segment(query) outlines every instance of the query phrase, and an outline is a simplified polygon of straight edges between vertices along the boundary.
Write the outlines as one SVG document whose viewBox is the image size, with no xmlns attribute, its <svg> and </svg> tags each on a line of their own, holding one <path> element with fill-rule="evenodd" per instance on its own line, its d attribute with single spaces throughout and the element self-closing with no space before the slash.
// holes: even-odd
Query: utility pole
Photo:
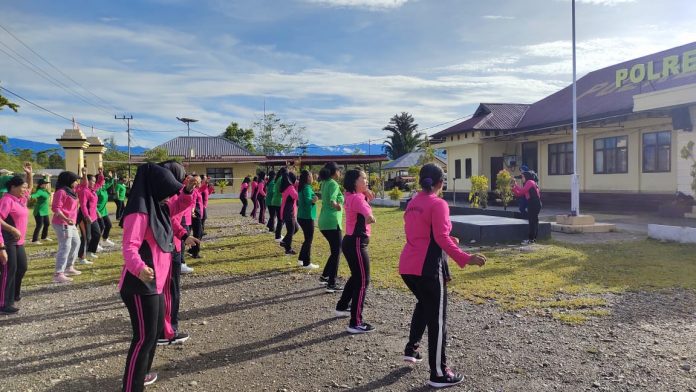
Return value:
<svg viewBox="0 0 696 392">
<path fill-rule="evenodd" d="M 128 147 L 128 178 L 130 178 L 131 174 L 131 143 L 130 126 L 130 122 L 133 118 L 132 114 L 128 117 L 124 116 L 119 117 L 115 115 L 114 114 L 114 118 L 117 119 L 126 120 L 127 122 L 127 139 Z"/>
</svg>

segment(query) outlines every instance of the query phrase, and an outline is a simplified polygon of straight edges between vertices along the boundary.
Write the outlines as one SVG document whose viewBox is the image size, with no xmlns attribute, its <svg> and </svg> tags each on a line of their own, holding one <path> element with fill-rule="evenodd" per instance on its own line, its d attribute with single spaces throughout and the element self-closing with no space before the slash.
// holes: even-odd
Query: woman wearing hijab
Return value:
<svg viewBox="0 0 696 392">
<path fill-rule="evenodd" d="M 165 302 L 163 292 L 166 284 L 170 278 L 174 236 L 170 216 L 176 215 L 190 207 L 192 190 L 188 185 L 183 192 L 183 196 L 171 200 L 167 200 L 180 192 L 185 171 L 179 164 L 171 164 L 165 167 L 147 163 L 138 168 L 123 217 L 123 250 L 124 264 L 119 285 L 120 295 L 129 312 L 133 331 L 133 336 L 127 358 L 123 379 L 123 392 L 143 391 L 144 386 L 154 383 L 157 378 L 156 373 L 149 373 L 154 357 L 157 340 L 164 328 Z"/>
<path fill-rule="evenodd" d="M 68 171 L 63 171 L 58 177 L 56 185 L 56 191 L 54 195 L 51 208 L 53 212 L 52 226 L 55 232 L 58 243 L 58 250 L 56 254 L 56 268 L 53 280 L 54 283 L 67 283 L 73 280 L 70 276 L 82 274 L 74 268 L 80 243 L 80 233 L 76 225 L 79 205 L 76 190 L 79 178 L 75 173 Z"/>
</svg>

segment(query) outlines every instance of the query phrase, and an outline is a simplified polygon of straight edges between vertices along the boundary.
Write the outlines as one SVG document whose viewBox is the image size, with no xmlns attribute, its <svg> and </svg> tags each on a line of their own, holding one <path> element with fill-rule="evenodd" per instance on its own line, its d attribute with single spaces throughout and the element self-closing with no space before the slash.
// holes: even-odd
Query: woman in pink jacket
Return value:
<svg viewBox="0 0 696 392">
<path fill-rule="evenodd" d="M 524 197 L 527 202 L 527 212 L 529 228 L 528 235 L 528 240 L 523 241 L 523 244 L 535 243 L 538 234 L 539 220 L 539 215 L 542 207 L 540 190 L 538 185 L 534 180 L 534 174 L 526 170 L 522 175 L 524 179 L 524 183 L 521 188 L 516 182 L 513 186 L 512 190 L 516 197 Z"/>
<path fill-rule="evenodd" d="M 258 174 L 257 196 L 257 200 L 259 219 L 259 223 L 264 224 L 264 226 L 266 222 L 265 218 L 266 202 L 266 197 L 267 193 L 266 188 L 266 175 L 263 171 Z"/>
<path fill-rule="evenodd" d="M 76 191 L 79 179 L 78 175 L 70 171 L 64 171 L 59 174 L 56 185 L 56 191 L 53 196 L 52 207 L 53 215 L 52 222 L 52 226 L 56 234 L 58 245 L 58 250 L 56 254 L 56 264 L 55 273 L 53 279 L 53 283 L 67 283 L 73 280 L 70 276 L 75 276 L 82 273 L 73 267 L 77 258 L 80 242 L 80 235 L 79 230 L 76 225 L 79 205 L 78 197 Z"/>
<path fill-rule="evenodd" d="M 23 167 L 27 177 L 14 176 L 6 183 L 7 191 L 0 199 L 0 221 L 2 228 L 2 232 L 0 236 L 0 314 L 12 314 L 20 310 L 13 306 L 15 302 L 20 300 L 20 292 L 22 280 L 27 268 L 27 259 L 24 247 L 28 218 L 27 204 L 33 185 L 33 174 L 31 165 L 27 164 Z"/>
<path fill-rule="evenodd" d="M 143 391 L 145 385 L 153 383 L 157 377 L 156 373 L 149 373 L 155 353 L 157 338 L 162 334 L 164 326 L 165 303 L 163 293 L 166 283 L 170 278 L 172 254 L 175 250 L 174 237 L 170 216 L 176 215 L 190 207 L 191 200 L 190 195 L 191 189 L 185 188 L 182 196 L 170 202 L 169 198 L 179 193 L 182 187 L 184 169 L 174 170 L 149 163 L 139 166 L 123 216 L 123 251 L 124 263 L 120 281 L 118 285 L 121 297 L 128 310 L 133 330 L 133 336 L 126 360 L 123 382 L 123 392 Z"/>
<path fill-rule="evenodd" d="M 437 196 L 443 185 L 443 171 L 435 164 L 425 164 L 420 171 L 420 184 L 423 190 L 411 199 L 404 214 L 406 242 L 399 261 L 399 271 L 405 283 L 415 296 L 417 301 L 412 318 L 409 339 L 405 349 L 404 360 L 408 362 L 419 362 L 423 359 L 417 349 L 427 326 L 430 373 L 429 385 L 438 388 L 451 386 L 460 383 L 463 379 L 462 375 L 454 373 L 447 367 L 445 354 L 446 340 L 446 319 L 447 297 L 446 285 L 450 278 L 447 262 L 448 255 L 461 267 L 471 264 L 482 266 L 486 260 L 485 256 L 478 254 L 470 255 L 458 248 L 458 240 L 450 235 L 452 227 L 449 216 L 449 207 L 446 201 Z"/>
<path fill-rule="evenodd" d="M 83 177 L 81 183 L 77 189 L 77 193 L 80 203 L 80 208 L 78 211 L 78 220 L 81 233 L 81 239 L 80 248 L 78 255 L 80 264 L 93 264 L 87 257 L 89 251 L 89 256 L 94 259 L 98 258 L 97 253 L 101 236 L 101 231 L 98 223 L 97 206 L 98 198 L 96 192 L 104 185 L 105 181 L 102 168 L 100 168 L 96 177 L 92 175 L 87 174 L 87 169 L 83 167 L 82 172 Z"/>
</svg>

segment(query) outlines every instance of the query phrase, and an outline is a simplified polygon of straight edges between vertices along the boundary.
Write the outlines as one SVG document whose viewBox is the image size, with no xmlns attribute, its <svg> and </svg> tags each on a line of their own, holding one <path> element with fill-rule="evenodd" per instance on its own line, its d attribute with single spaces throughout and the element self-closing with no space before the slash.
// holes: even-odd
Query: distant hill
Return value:
<svg viewBox="0 0 696 392">
<path fill-rule="evenodd" d="M 360 144 L 350 144 L 331 146 L 321 146 L 314 144 L 308 144 L 305 154 L 309 155 L 341 155 L 364 154 L 372 154 L 370 155 L 384 154 L 384 146 L 381 144 L 371 143 L 373 144 L 364 143 Z M 303 153 L 303 149 L 297 148 L 291 153 L 299 155 Z"/>
<path fill-rule="evenodd" d="M 13 149 L 30 149 L 35 152 L 53 149 L 57 149 L 59 154 L 64 157 L 64 151 L 58 143 L 46 143 L 16 138 L 9 138 L 8 144 L 4 146 L 5 152 L 12 152 Z M 139 155 L 144 153 L 148 148 L 137 146 L 131 146 L 131 155 Z M 118 150 L 125 152 L 128 150 L 127 146 L 118 146 Z"/>
</svg>

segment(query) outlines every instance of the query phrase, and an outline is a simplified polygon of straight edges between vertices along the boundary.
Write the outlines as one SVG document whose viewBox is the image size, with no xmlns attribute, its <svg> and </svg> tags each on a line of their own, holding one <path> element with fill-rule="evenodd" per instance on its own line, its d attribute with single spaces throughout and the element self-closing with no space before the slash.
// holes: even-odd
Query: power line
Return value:
<svg viewBox="0 0 696 392">
<path fill-rule="evenodd" d="M 1 48 L 0 51 L 22 66 L 30 70 L 57 87 L 65 91 L 69 94 L 72 94 L 85 103 L 108 113 L 103 106 L 97 105 L 91 102 L 85 97 L 57 79 L 25 57 L 20 53 L 16 51 L 0 40 L 0 45 L 4 46 L 8 50 L 14 54 L 14 56 Z M 18 59 L 17 57 L 21 58 L 22 60 Z"/>
<path fill-rule="evenodd" d="M 3 90 L 19 99 L 28 103 L 38 108 L 55 116 L 65 120 L 72 123 L 73 119 L 66 117 L 29 100 L 10 90 L 4 87 L 0 86 L 0 90 Z M 122 131 L 117 131 L 104 129 L 96 127 L 76 121 L 75 123 L 86 128 L 92 128 L 95 130 L 106 132 L 115 133 Z"/>
<path fill-rule="evenodd" d="M 6 32 L 31 52 L 42 60 L 62 75 L 67 79 L 74 83 L 93 96 L 105 104 L 118 111 L 121 111 L 121 109 L 114 106 L 109 103 L 105 100 L 88 89 L 65 73 L 49 61 L 34 50 L 27 44 L 14 34 L 1 24 L 0 23 L 0 28 Z"/>
</svg>

